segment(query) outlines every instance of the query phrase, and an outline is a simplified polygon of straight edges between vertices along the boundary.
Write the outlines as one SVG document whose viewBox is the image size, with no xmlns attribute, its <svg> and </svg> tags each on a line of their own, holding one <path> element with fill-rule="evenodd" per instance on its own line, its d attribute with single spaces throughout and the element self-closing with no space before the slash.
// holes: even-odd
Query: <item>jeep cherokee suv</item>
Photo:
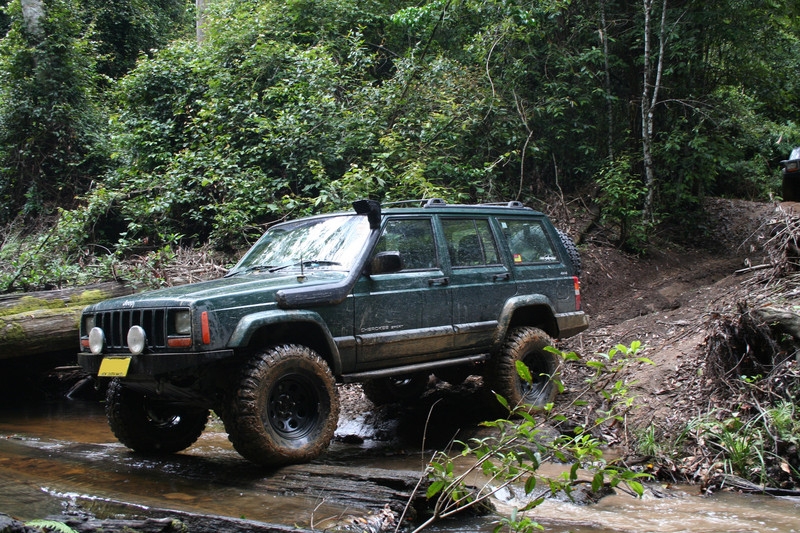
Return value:
<svg viewBox="0 0 800 533">
<path fill-rule="evenodd" d="M 553 340 L 577 334 L 589 325 L 580 303 L 578 252 L 570 239 L 556 230 L 546 216 L 516 202 L 500 205 L 465 206 L 430 200 L 383 210 L 376 201 L 359 200 L 353 212 L 315 216 L 273 225 L 223 278 L 104 301 L 86 308 L 81 318 L 79 363 L 86 371 L 108 379 L 106 414 L 113 433 L 126 446 L 142 453 L 173 453 L 191 446 L 204 430 L 211 408 L 219 415 L 237 452 L 257 464 L 271 465 L 309 461 L 324 452 L 335 432 L 339 409 L 336 383 L 362 382 L 366 394 L 377 404 L 421 395 L 431 374 L 453 382 L 480 371 L 489 386 L 512 404 L 540 405 L 552 401 L 557 391 L 552 379 L 559 362 L 546 348 Z M 522 381 L 515 368 L 518 360 L 528 364 L 535 381 Z"/>
<path fill-rule="evenodd" d="M 788 159 L 780 162 L 782 170 L 782 193 L 783 201 L 789 201 L 796 202 L 800 201 L 800 147 L 795 147 L 791 152 Z"/>
</svg>

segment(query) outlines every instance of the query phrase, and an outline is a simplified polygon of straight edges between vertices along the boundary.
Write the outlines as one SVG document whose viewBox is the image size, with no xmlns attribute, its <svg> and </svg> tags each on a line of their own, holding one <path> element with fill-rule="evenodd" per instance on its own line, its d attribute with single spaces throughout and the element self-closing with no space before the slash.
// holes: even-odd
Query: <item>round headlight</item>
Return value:
<svg viewBox="0 0 800 533">
<path fill-rule="evenodd" d="M 88 336 L 89 340 L 89 346 L 91 353 L 97 355 L 102 353 L 104 348 L 105 342 L 105 338 L 104 333 L 102 329 L 98 327 L 92 327 L 90 331 Z"/>
<path fill-rule="evenodd" d="M 144 330 L 141 326 L 132 326 L 129 330 L 127 336 L 127 342 L 129 350 L 132 354 L 137 355 L 142 354 L 146 346 L 146 334 Z"/>
</svg>

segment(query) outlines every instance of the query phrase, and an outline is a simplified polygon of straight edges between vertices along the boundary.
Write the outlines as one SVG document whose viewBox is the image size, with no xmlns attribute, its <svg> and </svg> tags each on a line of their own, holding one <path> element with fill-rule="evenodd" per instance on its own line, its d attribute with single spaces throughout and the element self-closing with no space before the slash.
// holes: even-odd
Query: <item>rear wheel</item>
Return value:
<svg viewBox="0 0 800 533">
<path fill-rule="evenodd" d="M 106 397 L 106 414 L 110 428 L 119 441 L 126 446 L 140 453 L 155 454 L 170 454 L 188 448 L 199 438 L 208 420 L 209 409 L 173 404 L 152 398 L 140 392 L 125 386 L 122 381 L 114 378 L 109 385 Z"/>
<path fill-rule="evenodd" d="M 248 460 L 263 465 L 275 465 L 310 461 L 324 452 L 333 437 L 338 422 L 339 402 L 334 379 L 325 361 L 311 349 L 300 345 L 286 345 L 273 348 L 255 355 L 243 370 L 237 391 L 224 411 L 223 420 L 230 439 L 237 451 Z"/>
<path fill-rule="evenodd" d="M 558 392 L 556 383 L 559 361 L 557 355 L 545 350 L 546 346 L 551 346 L 553 342 L 549 335 L 537 328 L 529 327 L 520 327 L 511 331 L 506 340 L 501 353 L 490 361 L 489 374 L 489 382 L 492 389 L 506 399 L 511 407 L 525 404 L 537 408 L 552 402 Z M 516 361 L 521 361 L 529 368 L 533 381 L 529 383 L 520 377 L 516 367 Z"/>
</svg>

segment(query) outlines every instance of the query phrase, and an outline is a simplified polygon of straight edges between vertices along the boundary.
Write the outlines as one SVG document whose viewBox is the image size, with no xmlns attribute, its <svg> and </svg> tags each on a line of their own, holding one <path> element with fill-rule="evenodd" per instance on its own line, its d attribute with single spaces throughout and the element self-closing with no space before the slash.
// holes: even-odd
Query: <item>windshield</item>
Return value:
<svg viewBox="0 0 800 533">
<path fill-rule="evenodd" d="M 303 219 L 278 225 L 268 230 L 231 271 L 229 275 L 252 271 L 274 271 L 296 269 L 314 269 L 319 268 L 349 271 L 365 245 L 370 231 L 368 217 L 353 215 L 342 215 L 326 217 Z"/>
<path fill-rule="evenodd" d="M 800 147 L 795 147 L 792 151 L 789 157 L 789 161 L 790 160 L 800 159 Z"/>
</svg>

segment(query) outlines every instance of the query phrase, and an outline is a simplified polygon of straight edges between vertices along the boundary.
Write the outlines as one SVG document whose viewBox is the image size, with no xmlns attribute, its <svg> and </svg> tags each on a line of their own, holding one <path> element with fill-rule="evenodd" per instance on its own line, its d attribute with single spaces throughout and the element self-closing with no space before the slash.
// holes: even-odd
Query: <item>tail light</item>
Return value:
<svg viewBox="0 0 800 533">
<path fill-rule="evenodd" d="M 575 297 L 575 301 L 576 311 L 580 311 L 581 307 L 580 282 L 578 276 L 573 276 L 573 280 Z"/>
</svg>

